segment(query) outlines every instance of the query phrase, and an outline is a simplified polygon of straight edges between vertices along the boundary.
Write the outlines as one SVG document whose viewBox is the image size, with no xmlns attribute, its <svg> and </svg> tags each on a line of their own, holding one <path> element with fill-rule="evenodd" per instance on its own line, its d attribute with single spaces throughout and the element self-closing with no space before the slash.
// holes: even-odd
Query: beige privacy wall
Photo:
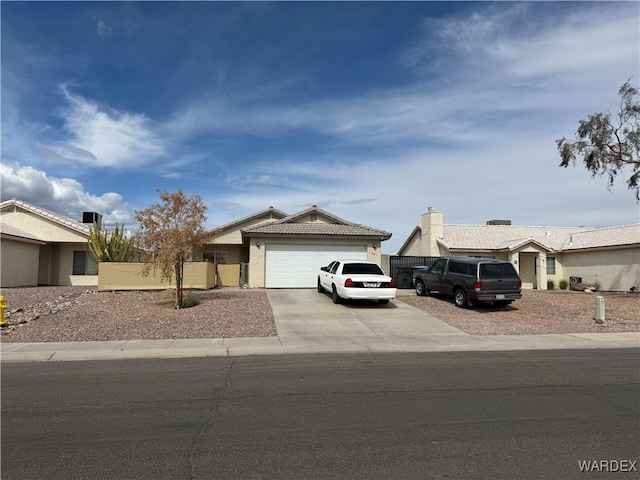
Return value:
<svg viewBox="0 0 640 480">
<path fill-rule="evenodd" d="M 151 270 L 148 276 L 142 276 L 141 272 L 144 264 L 140 263 L 101 262 L 99 266 L 98 285 L 98 291 L 119 290 L 149 290 L 175 288 L 175 278 L 173 275 L 171 281 L 160 281 L 160 272 Z M 215 264 L 208 262 L 187 262 L 184 266 L 183 288 L 208 289 L 215 287 L 217 283 Z"/>
</svg>

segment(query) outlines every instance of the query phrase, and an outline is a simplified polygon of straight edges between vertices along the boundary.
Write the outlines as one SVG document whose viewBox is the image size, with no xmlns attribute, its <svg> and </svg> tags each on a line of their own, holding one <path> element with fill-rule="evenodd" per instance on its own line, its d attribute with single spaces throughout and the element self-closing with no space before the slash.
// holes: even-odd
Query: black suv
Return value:
<svg viewBox="0 0 640 480">
<path fill-rule="evenodd" d="M 456 306 L 461 307 L 472 306 L 479 301 L 492 301 L 495 306 L 504 307 L 516 299 L 521 298 L 521 281 L 513 265 L 509 262 L 483 258 L 463 257 L 440 257 L 430 269 L 414 270 L 413 279 L 417 295 L 426 295 L 433 291 L 448 295 L 453 295 Z"/>
</svg>

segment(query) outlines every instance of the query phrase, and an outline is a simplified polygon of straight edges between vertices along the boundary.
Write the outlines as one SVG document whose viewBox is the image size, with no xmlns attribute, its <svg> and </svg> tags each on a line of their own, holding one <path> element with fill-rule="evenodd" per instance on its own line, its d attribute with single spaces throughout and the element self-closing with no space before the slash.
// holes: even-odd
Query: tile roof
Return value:
<svg viewBox="0 0 640 480">
<path fill-rule="evenodd" d="M 561 250 L 572 250 L 615 246 L 636 245 L 640 244 L 640 224 L 628 225 L 604 228 L 574 233 L 568 236 Z"/>
<path fill-rule="evenodd" d="M 615 246 L 636 245 L 640 244 L 640 224 L 595 229 L 591 227 L 551 227 L 529 226 L 499 225 L 443 225 L 444 237 L 438 240 L 440 244 L 451 250 L 514 250 L 532 241 L 550 251 L 561 251 Z"/>
<path fill-rule="evenodd" d="M 91 226 L 72 219 L 63 215 L 59 214 L 14 198 L 0 203 L 0 211 L 12 206 L 26 210 L 53 221 L 59 224 L 70 228 L 84 234 L 89 235 Z"/>
<path fill-rule="evenodd" d="M 215 228 L 214 230 L 224 230 L 241 224 L 261 217 L 270 214 L 276 220 L 284 218 L 288 216 L 286 213 L 271 206 L 270 207 L 225 224 Z"/>
<path fill-rule="evenodd" d="M 257 235 L 292 236 L 340 236 L 363 237 L 376 237 L 385 240 L 391 237 L 391 233 L 362 225 L 349 222 L 326 211 L 316 206 L 314 206 L 299 212 L 288 216 L 280 220 L 271 223 L 241 230 L 244 234 Z M 329 222 L 303 222 L 295 221 L 314 213 L 326 218 Z"/>
<path fill-rule="evenodd" d="M 551 250 L 560 250 L 570 234 L 583 231 L 591 230 L 591 228 L 579 227 L 551 227 L 529 226 L 499 225 L 444 225 L 444 236 L 441 242 L 444 246 L 450 249 L 471 250 L 502 250 L 506 249 L 513 250 L 531 241 L 535 242 Z"/>
</svg>

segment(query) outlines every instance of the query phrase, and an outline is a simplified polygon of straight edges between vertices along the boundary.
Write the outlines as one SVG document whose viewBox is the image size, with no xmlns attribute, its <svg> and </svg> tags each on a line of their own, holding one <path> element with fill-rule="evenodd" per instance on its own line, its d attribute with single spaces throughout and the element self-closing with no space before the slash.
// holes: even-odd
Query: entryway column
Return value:
<svg viewBox="0 0 640 480">
<path fill-rule="evenodd" d="M 536 258 L 536 277 L 537 289 L 543 290 L 547 290 L 547 273 L 546 256 L 546 252 L 539 252 Z"/>
</svg>

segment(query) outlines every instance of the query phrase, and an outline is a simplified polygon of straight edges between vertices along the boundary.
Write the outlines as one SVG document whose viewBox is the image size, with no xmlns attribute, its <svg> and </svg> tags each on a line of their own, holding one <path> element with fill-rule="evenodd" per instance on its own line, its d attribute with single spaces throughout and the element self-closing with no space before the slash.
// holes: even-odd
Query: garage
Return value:
<svg viewBox="0 0 640 480">
<path fill-rule="evenodd" d="M 315 288 L 319 267 L 328 265 L 332 261 L 338 259 L 344 259 L 367 260 L 366 245 L 341 245 L 287 244 L 269 243 L 265 245 L 266 250 L 265 269 L 265 288 Z"/>
</svg>

